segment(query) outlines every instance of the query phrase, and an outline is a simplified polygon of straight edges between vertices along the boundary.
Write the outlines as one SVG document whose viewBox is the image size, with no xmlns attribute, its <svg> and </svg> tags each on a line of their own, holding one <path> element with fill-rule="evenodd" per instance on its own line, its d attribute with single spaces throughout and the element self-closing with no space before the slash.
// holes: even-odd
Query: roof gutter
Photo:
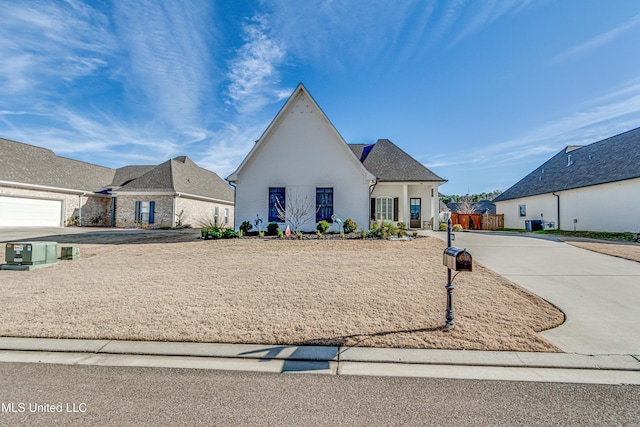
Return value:
<svg viewBox="0 0 640 427">
<path fill-rule="evenodd" d="M 85 195 L 90 194 L 96 196 L 102 196 L 106 197 L 107 195 L 99 194 L 101 193 L 90 192 L 86 190 L 78 190 L 66 188 L 48 186 L 36 184 L 30 184 L 0 180 L 0 185 L 4 185 L 13 187 L 17 188 L 34 189 L 49 191 L 54 191 L 63 192 L 71 194 Z"/>
</svg>

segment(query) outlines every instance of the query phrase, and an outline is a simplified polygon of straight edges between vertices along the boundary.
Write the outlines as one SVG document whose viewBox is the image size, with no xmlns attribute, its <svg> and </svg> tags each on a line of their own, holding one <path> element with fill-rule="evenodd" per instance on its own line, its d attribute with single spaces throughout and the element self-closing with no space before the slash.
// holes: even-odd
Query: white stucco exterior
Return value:
<svg viewBox="0 0 640 427">
<path fill-rule="evenodd" d="M 253 224 L 257 214 L 263 221 L 263 228 L 268 221 L 269 199 L 269 187 L 286 187 L 286 203 L 291 204 L 295 198 L 306 199 L 315 207 L 316 188 L 323 187 L 333 188 L 333 202 L 334 214 L 341 219 L 351 218 L 361 226 L 368 226 L 369 194 L 370 185 L 375 179 L 362 165 L 320 109 L 301 85 L 285 105 L 237 170 L 228 178 L 236 187 L 235 223 L 237 228 L 245 219 Z M 301 231 L 314 231 L 316 226 L 315 218 L 301 227 Z M 332 231 L 337 231 L 337 225 L 333 224 Z M 281 227 L 287 226 L 281 221 Z"/>
<path fill-rule="evenodd" d="M 595 231 L 626 232 L 640 233 L 640 178 L 626 180 L 556 192 L 559 197 L 559 208 L 560 217 L 558 221 L 558 198 L 550 193 L 529 197 L 495 202 L 497 214 L 504 214 L 505 222 L 505 228 L 525 228 L 525 220 L 541 220 L 541 215 L 545 222 L 555 222 L 554 228 L 566 230 Z M 519 205 L 525 205 L 526 216 L 519 216 Z"/>
</svg>

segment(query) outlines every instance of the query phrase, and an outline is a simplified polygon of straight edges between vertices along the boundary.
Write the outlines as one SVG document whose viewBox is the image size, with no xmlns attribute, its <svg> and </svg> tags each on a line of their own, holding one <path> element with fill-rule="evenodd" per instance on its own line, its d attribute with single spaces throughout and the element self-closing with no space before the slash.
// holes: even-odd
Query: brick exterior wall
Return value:
<svg viewBox="0 0 640 427">
<path fill-rule="evenodd" d="M 173 196 L 149 195 L 117 195 L 116 210 L 115 227 L 131 228 L 143 226 L 152 228 L 167 227 L 172 227 Z M 146 202 L 155 201 L 154 216 L 154 224 L 136 224 L 135 217 L 135 205 L 136 201 Z"/>
<path fill-rule="evenodd" d="M 189 225 L 195 228 L 200 227 L 203 222 L 214 221 L 215 208 L 218 207 L 219 216 L 218 221 L 218 225 L 234 229 L 234 208 L 233 204 L 216 203 L 192 199 L 180 197 L 177 201 L 176 216 L 182 212 L 181 221 L 183 225 Z M 229 210 L 228 224 L 224 224 L 224 216 L 225 209 Z"/>
<path fill-rule="evenodd" d="M 233 204 L 216 203 L 179 197 L 176 202 L 176 217 L 174 223 L 173 212 L 173 196 L 133 195 L 118 195 L 117 200 L 115 226 L 125 228 L 142 226 L 135 223 L 135 202 L 140 201 L 144 202 L 155 201 L 154 224 L 143 224 L 152 228 L 176 226 L 180 212 L 182 225 L 188 225 L 198 228 L 203 221 L 213 220 L 215 210 L 218 206 L 219 214 L 219 224 L 223 225 L 225 208 L 229 210 L 228 227 L 234 229 L 234 208 Z M 62 201 L 62 226 L 76 225 L 80 212 L 80 195 L 53 191 L 34 190 L 0 186 L 0 195 L 18 197 L 57 200 Z M 111 222 L 111 196 L 102 196 L 84 195 L 82 199 L 82 223 L 77 225 L 88 226 L 109 226 Z"/>
<path fill-rule="evenodd" d="M 62 201 L 62 226 L 65 226 L 76 223 L 73 219 L 78 217 L 80 213 L 80 199 L 79 195 L 54 191 L 36 190 L 12 187 L 0 186 L 0 195 L 16 197 L 56 200 Z M 109 197 L 87 195 L 82 197 L 82 225 L 85 226 L 89 225 L 104 226 L 108 225 L 110 201 Z"/>
</svg>

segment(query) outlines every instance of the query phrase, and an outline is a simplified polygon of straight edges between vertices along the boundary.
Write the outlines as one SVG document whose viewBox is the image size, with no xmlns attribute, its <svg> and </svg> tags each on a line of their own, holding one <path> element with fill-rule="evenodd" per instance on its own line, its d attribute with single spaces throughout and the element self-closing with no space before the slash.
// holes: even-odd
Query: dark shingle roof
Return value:
<svg viewBox="0 0 640 427">
<path fill-rule="evenodd" d="M 640 127 L 632 130 L 583 147 L 570 146 L 564 149 L 492 201 L 495 202 L 590 186 L 640 177 Z"/>
<path fill-rule="evenodd" d="M 112 182 L 115 173 L 113 169 L 58 156 L 51 150 L 22 143 L 0 138 L 0 180 L 68 189 L 72 190 L 98 192 Z"/>
<path fill-rule="evenodd" d="M 186 156 L 180 156 L 151 168 L 138 177 L 123 185 L 117 192 L 136 191 L 167 191 L 183 193 L 233 202 L 234 198 L 234 190 L 215 173 L 199 167 Z"/>
<path fill-rule="evenodd" d="M 151 170 L 156 167 L 152 165 L 144 166 L 140 166 L 137 165 L 133 166 L 127 166 L 116 169 L 115 175 L 111 184 L 111 187 L 120 187 L 143 175 Z"/>
<path fill-rule="evenodd" d="M 477 202 L 472 202 L 471 205 L 474 211 L 473 213 L 480 214 L 488 213 L 489 214 L 496 214 L 496 207 L 491 201 L 487 200 L 481 200 Z M 445 205 L 451 212 L 458 212 L 462 204 L 463 203 L 457 202 L 450 202 Z"/>
<path fill-rule="evenodd" d="M 91 192 L 99 192 L 108 188 L 124 191 L 141 190 L 172 191 L 233 202 L 234 198 L 233 189 L 215 173 L 199 167 L 186 156 L 180 156 L 156 166 L 126 166 L 116 170 L 109 168 L 57 156 L 52 150 L 0 138 L 0 181 L 5 181 Z"/>
<path fill-rule="evenodd" d="M 374 145 L 358 144 L 351 144 L 349 145 L 353 152 L 361 161 L 366 168 L 381 181 L 432 181 L 445 182 L 447 181 L 435 174 L 423 165 L 387 139 L 380 139 Z"/>
</svg>

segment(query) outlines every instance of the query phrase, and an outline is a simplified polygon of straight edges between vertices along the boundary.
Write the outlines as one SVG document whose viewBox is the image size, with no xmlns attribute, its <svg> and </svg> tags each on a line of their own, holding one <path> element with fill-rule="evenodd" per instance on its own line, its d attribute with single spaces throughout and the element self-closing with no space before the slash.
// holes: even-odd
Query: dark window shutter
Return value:
<svg viewBox="0 0 640 427">
<path fill-rule="evenodd" d="M 155 201 L 150 201 L 149 212 L 149 224 L 153 224 L 154 222 L 154 215 L 155 205 Z"/>
<path fill-rule="evenodd" d="M 375 220 L 376 218 L 376 200 L 375 198 L 371 198 L 370 217 L 371 220 Z"/>
<path fill-rule="evenodd" d="M 393 201 L 393 221 L 398 221 L 399 199 L 400 198 L 394 198 Z"/>
<path fill-rule="evenodd" d="M 140 201 L 136 201 L 135 204 L 135 221 L 141 221 L 141 203 Z"/>
</svg>

